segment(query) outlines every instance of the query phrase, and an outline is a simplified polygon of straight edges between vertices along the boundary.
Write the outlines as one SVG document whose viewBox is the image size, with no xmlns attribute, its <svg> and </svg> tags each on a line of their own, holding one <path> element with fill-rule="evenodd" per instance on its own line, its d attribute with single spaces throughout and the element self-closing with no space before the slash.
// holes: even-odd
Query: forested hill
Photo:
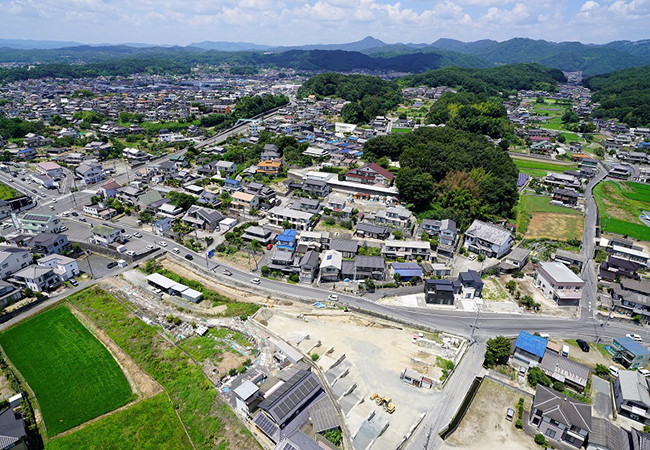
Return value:
<svg viewBox="0 0 650 450">
<path fill-rule="evenodd" d="M 379 115 L 383 115 L 395 107 L 403 100 L 399 91 L 397 82 L 389 82 L 377 77 L 365 75 L 345 75 L 337 73 L 323 73 L 315 76 L 306 81 L 297 92 L 297 97 L 302 98 L 313 95 L 320 99 L 324 97 L 339 98 L 353 102 L 345 105 L 341 113 L 343 121 L 351 123 L 365 123 Z"/>
<path fill-rule="evenodd" d="M 414 87 L 423 85 L 432 87 L 439 86 L 445 86 L 457 88 L 476 93 L 486 93 L 493 96 L 500 92 L 527 89 L 538 89 L 550 91 L 556 91 L 558 82 L 566 81 L 566 78 L 559 69 L 553 69 L 536 64 L 511 64 L 492 68 L 479 69 L 448 67 L 402 78 L 400 81 L 401 85 Z"/>
<path fill-rule="evenodd" d="M 410 133 L 401 133 L 382 136 L 369 140 L 364 147 L 364 157 L 377 162 L 384 157 L 399 161 L 401 167 L 395 180 L 401 197 L 417 211 L 426 211 L 425 215 L 430 218 L 439 219 L 449 218 L 455 220 L 463 230 L 475 218 L 491 220 L 500 217 L 510 217 L 518 198 L 516 183 L 518 171 L 514 163 L 506 151 L 494 145 L 483 136 L 447 127 L 421 127 Z"/>
<path fill-rule="evenodd" d="M 615 118 L 633 127 L 642 126 L 650 126 L 650 65 L 622 70 L 603 75 L 595 76 L 584 80 L 584 84 L 595 92 L 592 99 L 601 104 L 594 110 L 593 117 L 608 118 Z"/>
</svg>

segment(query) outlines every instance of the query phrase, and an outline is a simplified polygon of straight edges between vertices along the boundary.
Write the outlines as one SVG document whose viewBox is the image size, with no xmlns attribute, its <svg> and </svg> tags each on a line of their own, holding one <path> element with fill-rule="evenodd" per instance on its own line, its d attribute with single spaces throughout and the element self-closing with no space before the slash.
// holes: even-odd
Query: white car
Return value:
<svg viewBox="0 0 650 450">
<path fill-rule="evenodd" d="M 328 300 L 334 302 L 338 302 L 339 300 L 339 296 L 335 294 L 331 294 L 328 296 Z"/>
<path fill-rule="evenodd" d="M 180 249 L 176 247 L 172 249 L 173 252 L 177 254 L 181 253 L 180 252 Z"/>
<path fill-rule="evenodd" d="M 55 198 L 53 198 L 52 201 L 53 203 L 57 203 L 57 199 Z"/>
<path fill-rule="evenodd" d="M 642 338 L 640 335 L 631 333 L 632 334 L 626 334 L 626 337 L 630 338 L 637 342 L 642 342 Z"/>
<path fill-rule="evenodd" d="M 67 231 L 68 229 L 68 227 L 66 226 L 62 226 L 61 228 L 60 226 L 60 231 Z"/>
<path fill-rule="evenodd" d="M 158 242 L 158 245 L 162 247 L 167 247 L 168 243 L 167 245 L 167 242 L 163 241 L 159 241 L 161 242 Z"/>
<path fill-rule="evenodd" d="M 5 229 L 11 227 L 11 224 L 9 223 L 3 223 L 2 225 L 2 229 Z"/>
<path fill-rule="evenodd" d="M 259 278 L 254 278 L 250 280 L 251 283 L 256 285 L 260 285 L 261 281 Z"/>
<path fill-rule="evenodd" d="M 148 247 L 145 247 L 149 250 L 150 250 L 154 249 L 154 245 L 150 245 L 152 244 L 146 246 Z"/>
<path fill-rule="evenodd" d="M 138 232 L 136 232 L 132 235 L 137 238 L 141 238 L 142 236 L 142 234 Z"/>
<path fill-rule="evenodd" d="M 639 369 L 638 372 L 644 376 L 647 377 L 649 374 L 650 376 L 650 371 L 649 371 L 645 369 Z"/>
<path fill-rule="evenodd" d="M 125 253 L 130 256 L 135 256 L 136 254 L 136 252 L 132 250 L 127 250 Z"/>
<path fill-rule="evenodd" d="M 617 367 L 613 366 L 609 366 L 609 373 L 614 377 L 618 377 L 619 375 L 619 370 Z"/>
</svg>

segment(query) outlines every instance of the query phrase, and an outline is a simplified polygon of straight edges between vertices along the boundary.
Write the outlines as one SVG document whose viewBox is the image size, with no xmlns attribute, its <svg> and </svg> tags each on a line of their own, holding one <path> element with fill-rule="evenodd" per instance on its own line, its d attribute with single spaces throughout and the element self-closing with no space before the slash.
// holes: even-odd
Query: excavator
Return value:
<svg viewBox="0 0 650 450">
<path fill-rule="evenodd" d="M 391 414 L 395 411 L 395 407 L 390 397 L 384 397 L 380 396 L 376 393 L 374 393 L 370 396 L 370 400 L 373 400 L 378 406 L 382 406 L 387 413 Z"/>
</svg>

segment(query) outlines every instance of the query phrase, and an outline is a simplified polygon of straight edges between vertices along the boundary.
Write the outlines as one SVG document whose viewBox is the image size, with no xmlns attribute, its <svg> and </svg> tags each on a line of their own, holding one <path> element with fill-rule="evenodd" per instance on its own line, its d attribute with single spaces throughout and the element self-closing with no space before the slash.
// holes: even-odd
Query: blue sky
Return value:
<svg viewBox="0 0 650 450">
<path fill-rule="evenodd" d="M 555 41 L 577 40 L 583 42 L 602 43 L 614 40 L 637 40 L 649 38 L 650 0 L 405 0 L 398 2 L 379 0 L 45 0 L 0 0 L 0 38 L 73 40 L 85 43 L 143 42 L 157 44 L 186 44 L 203 40 L 226 41 L 241 41 L 278 45 L 350 42 L 371 35 L 387 42 L 432 42 L 441 37 L 446 37 L 469 41 L 480 39 L 506 40 L 516 36 Z"/>
</svg>

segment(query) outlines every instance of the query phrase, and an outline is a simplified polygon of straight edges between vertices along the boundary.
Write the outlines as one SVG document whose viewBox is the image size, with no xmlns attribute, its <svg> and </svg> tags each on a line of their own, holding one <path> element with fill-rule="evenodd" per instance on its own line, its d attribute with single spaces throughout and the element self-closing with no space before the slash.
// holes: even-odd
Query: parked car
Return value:
<svg viewBox="0 0 650 450">
<path fill-rule="evenodd" d="M 649 374 L 650 376 L 650 371 L 649 371 L 646 369 L 639 369 L 638 372 L 644 376 L 647 377 Z"/>
<path fill-rule="evenodd" d="M 175 253 L 178 254 L 180 253 L 180 249 L 176 247 L 175 247 L 171 250 Z"/>
<path fill-rule="evenodd" d="M 136 254 L 136 252 L 132 250 L 127 250 L 125 253 L 130 256 L 135 256 Z"/>
<path fill-rule="evenodd" d="M 11 224 L 9 223 L 3 223 L 2 225 L 2 229 L 5 229 L 11 227 Z"/>
<path fill-rule="evenodd" d="M 576 342 L 580 348 L 583 352 L 588 352 L 590 351 L 590 347 L 588 343 L 585 341 L 581 339 L 577 339 Z"/>
<path fill-rule="evenodd" d="M 138 232 L 136 232 L 132 235 L 137 238 L 141 238 L 142 236 L 142 234 Z"/>
<path fill-rule="evenodd" d="M 118 265 L 117 262 L 113 261 L 107 264 L 107 268 L 111 269 L 112 268 L 117 266 Z"/>
<path fill-rule="evenodd" d="M 508 407 L 506 415 L 506 420 L 511 421 L 513 420 L 515 413 L 514 409 Z"/>
<path fill-rule="evenodd" d="M 193 255 L 189 254 L 187 254 L 185 255 L 185 259 L 186 259 L 190 261 L 194 260 L 193 259 Z"/>
<path fill-rule="evenodd" d="M 80 285 L 79 284 L 74 278 L 72 278 L 69 280 L 71 285 L 76 287 Z"/>
<path fill-rule="evenodd" d="M 339 296 L 335 294 L 330 294 L 328 297 L 329 302 L 330 301 L 337 302 L 339 301 Z"/>
<path fill-rule="evenodd" d="M 643 341 L 641 336 L 640 335 L 631 333 L 632 334 L 626 334 L 626 337 L 630 338 L 636 341 L 637 342 L 641 342 Z"/>
<path fill-rule="evenodd" d="M 152 244 L 148 245 L 145 247 L 149 250 L 150 250 L 154 249 L 154 245 L 150 245 Z"/>
<path fill-rule="evenodd" d="M 609 366 L 609 373 L 614 377 L 618 377 L 619 375 L 619 370 L 617 367 L 613 366 Z"/>
<path fill-rule="evenodd" d="M 230 270 L 225 269 L 221 272 L 225 275 L 228 276 L 232 276 L 232 272 L 228 271 Z"/>
<path fill-rule="evenodd" d="M 85 217 L 79 217 L 79 219 L 81 222 L 85 222 L 87 221 Z"/>
<path fill-rule="evenodd" d="M 74 210 L 71 214 L 76 217 L 80 215 L 75 211 Z"/>
<path fill-rule="evenodd" d="M 163 241 L 159 241 L 158 244 L 159 246 L 163 247 L 167 247 L 168 243 L 167 245 L 167 242 Z"/>
<path fill-rule="evenodd" d="M 273 246 L 272 244 L 268 244 L 266 247 L 266 250 L 271 250 Z"/>
<path fill-rule="evenodd" d="M 261 281 L 259 278 L 254 278 L 250 280 L 251 283 L 256 285 L 260 285 Z"/>
</svg>

